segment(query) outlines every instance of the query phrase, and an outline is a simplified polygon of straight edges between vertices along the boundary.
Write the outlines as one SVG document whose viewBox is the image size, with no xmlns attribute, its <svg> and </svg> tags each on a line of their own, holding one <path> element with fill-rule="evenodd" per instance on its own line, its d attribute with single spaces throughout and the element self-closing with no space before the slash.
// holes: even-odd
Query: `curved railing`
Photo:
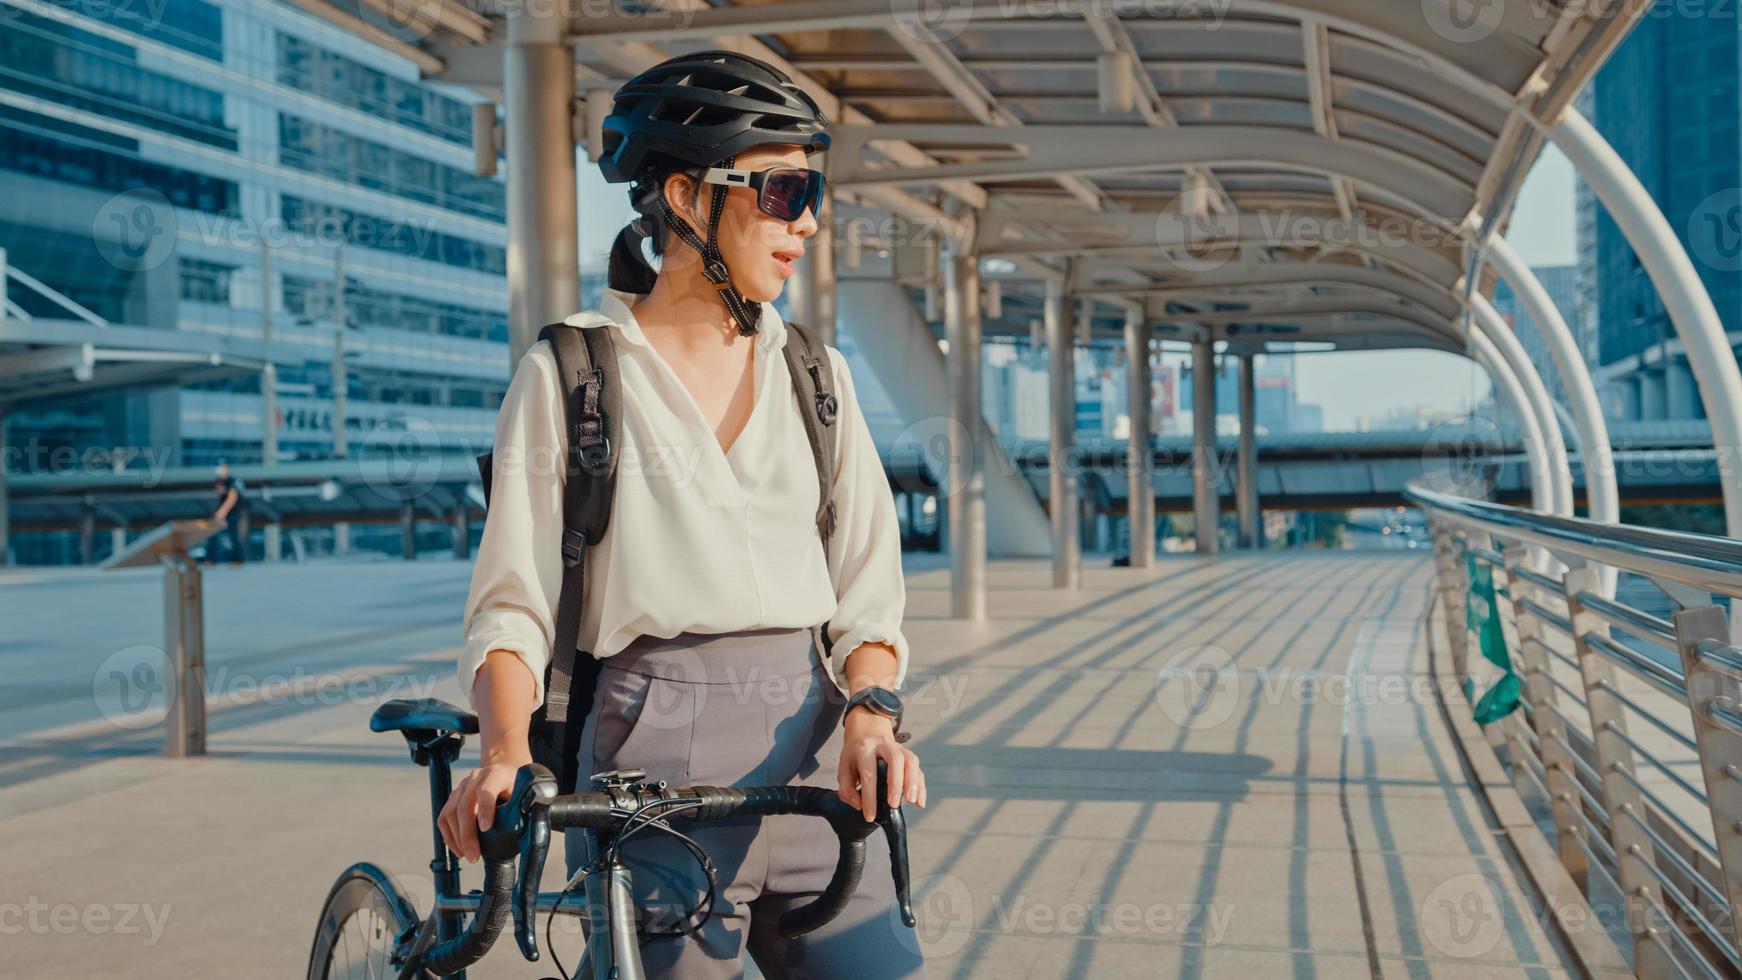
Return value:
<svg viewBox="0 0 1742 980">
<path fill-rule="evenodd" d="M 1417 484 L 1405 496 L 1426 513 L 1433 534 L 1437 583 L 1455 672 L 1473 696 L 1478 686 L 1494 694 L 1484 705 L 1487 727 L 1519 789 L 1610 935 L 1630 950 L 1638 977 L 1742 977 L 1742 650 L 1732 644 L 1726 599 L 1742 598 L 1742 541 L 1561 517 L 1446 494 Z M 1601 566 L 1619 570 L 1623 585 L 1614 597 L 1603 593 Z M 1512 683 L 1518 686 L 1517 710 L 1508 711 Z"/>
</svg>

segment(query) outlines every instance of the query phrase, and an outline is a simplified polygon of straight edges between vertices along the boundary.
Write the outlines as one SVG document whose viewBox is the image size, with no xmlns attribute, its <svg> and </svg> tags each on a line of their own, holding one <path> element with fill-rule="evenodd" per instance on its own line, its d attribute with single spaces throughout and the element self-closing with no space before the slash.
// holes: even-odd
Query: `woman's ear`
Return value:
<svg viewBox="0 0 1742 980">
<path fill-rule="evenodd" d="M 700 211 L 697 192 L 700 183 L 691 175 L 681 172 L 673 172 L 664 182 L 663 191 L 667 203 L 676 214 L 690 217 L 693 226 L 696 222 Z"/>
</svg>

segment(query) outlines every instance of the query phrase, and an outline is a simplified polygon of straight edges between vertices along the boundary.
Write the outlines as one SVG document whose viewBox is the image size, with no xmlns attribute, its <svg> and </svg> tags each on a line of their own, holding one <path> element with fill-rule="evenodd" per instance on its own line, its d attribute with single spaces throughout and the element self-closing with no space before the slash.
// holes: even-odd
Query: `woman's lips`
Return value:
<svg viewBox="0 0 1742 980">
<path fill-rule="evenodd" d="M 804 252 L 775 252 L 773 256 L 781 273 L 783 278 L 792 276 L 795 272 L 794 263 L 796 259 L 802 256 Z"/>
</svg>

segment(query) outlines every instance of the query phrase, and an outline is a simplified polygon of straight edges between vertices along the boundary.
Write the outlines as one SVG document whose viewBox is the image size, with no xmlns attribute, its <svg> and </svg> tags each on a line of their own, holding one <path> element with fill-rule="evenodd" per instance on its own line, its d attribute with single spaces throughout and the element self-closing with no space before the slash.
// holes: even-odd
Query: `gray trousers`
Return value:
<svg viewBox="0 0 1742 980">
<path fill-rule="evenodd" d="M 844 734 L 841 722 L 845 699 L 828 677 L 810 629 L 764 629 L 722 634 L 682 634 L 670 639 L 643 636 L 603 663 L 593 707 L 581 734 L 580 771 L 583 788 L 596 771 L 635 768 L 675 786 L 809 785 L 835 790 Z M 741 977 L 745 948 L 769 980 L 841 978 L 895 980 L 926 976 L 916 933 L 899 920 L 883 834 L 868 837 L 864 876 L 843 914 L 816 931 L 789 941 L 780 938 L 775 925 L 782 911 L 807 903 L 826 887 L 839 853 L 835 837 L 822 819 L 784 815 L 697 824 L 673 822 L 714 860 L 718 882 L 710 921 L 694 935 L 644 942 L 641 953 L 648 977 L 699 980 Z M 683 916 L 702 899 L 706 880 L 688 849 L 667 834 L 643 831 L 622 844 L 645 930 L 666 931 L 683 925 Z M 564 848 L 570 874 L 593 857 L 586 833 L 568 831 Z"/>
</svg>

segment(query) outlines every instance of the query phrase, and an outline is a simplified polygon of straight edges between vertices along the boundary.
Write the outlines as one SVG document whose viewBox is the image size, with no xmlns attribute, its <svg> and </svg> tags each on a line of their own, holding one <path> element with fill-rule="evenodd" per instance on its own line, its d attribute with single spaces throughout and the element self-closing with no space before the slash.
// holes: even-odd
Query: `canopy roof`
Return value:
<svg viewBox="0 0 1742 980">
<path fill-rule="evenodd" d="M 1018 277 L 1055 280 L 1069 293 L 1141 311 L 1166 333 L 1223 338 L 1244 347 L 1305 339 L 1347 348 L 1423 346 L 1462 351 L 1462 310 L 1470 288 L 1488 291 L 1492 280 L 1469 280 L 1486 237 L 1500 229 L 1543 139 L 1531 119 L 1553 123 L 1650 3 L 1535 0 L 1471 5 L 1461 0 L 960 0 L 940 5 L 829 0 L 718 2 L 652 0 L 627 13 L 620 4 L 559 5 L 571 19 L 535 27 L 574 48 L 578 91 L 608 90 L 642 68 L 685 50 L 725 47 L 774 62 L 806 86 L 836 124 L 828 171 L 849 204 L 890 211 L 908 223 L 866 238 L 875 247 L 965 247 L 1010 261 Z M 426 71 L 500 98 L 500 46 L 509 32 L 497 5 L 428 0 L 393 44 Z M 346 15 L 320 0 L 299 0 L 305 8 L 339 20 Z M 391 0 L 364 0 L 368 9 L 386 9 Z"/>
</svg>

